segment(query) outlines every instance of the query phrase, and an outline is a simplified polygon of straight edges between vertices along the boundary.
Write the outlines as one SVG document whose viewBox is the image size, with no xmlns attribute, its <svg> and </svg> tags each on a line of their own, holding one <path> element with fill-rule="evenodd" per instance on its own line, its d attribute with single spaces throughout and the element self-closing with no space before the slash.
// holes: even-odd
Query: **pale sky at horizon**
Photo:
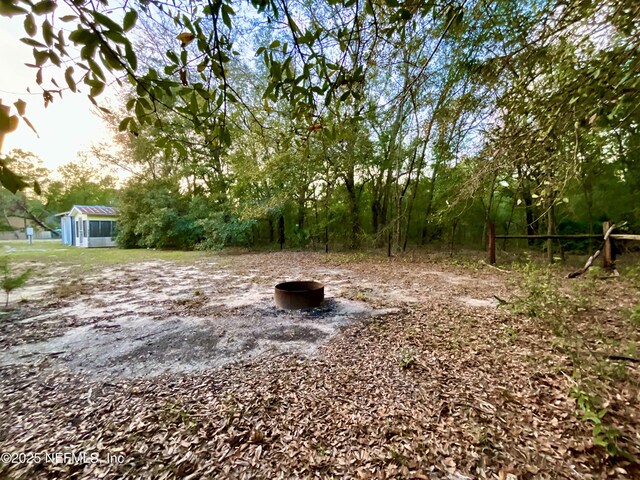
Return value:
<svg viewBox="0 0 640 480">
<path fill-rule="evenodd" d="M 17 16 L 12 18 L 0 17 L 0 98 L 5 105 L 11 105 L 20 98 L 27 102 L 26 115 L 38 132 L 40 138 L 21 120 L 17 130 L 6 136 L 1 153 L 6 154 L 12 149 L 17 148 L 32 152 L 42 159 L 47 168 L 54 170 L 61 165 L 78 160 L 78 152 L 88 151 L 91 145 L 100 141 L 111 142 L 111 135 L 108 128 L 99 117 L 92 112 L 93 106 L 84 93 L 63 92 L 63 99 L 56 95 L 53 101 L 45 110 L 40 88 L 35 81 L 36 70 L 23 64 L 33 63 L 32 48 L 19 41 L 26 35 L 23 29 L 23 16 Z M 66 86 L 63 75 L 65 70 L 52 66 L 45 67 L 45 80 L 54 75 L 60 86 Z M 27 87 L 30 87 L 32 94 L 27 93 Z M 79 90 L 85 89 L 79 85 Z"/>
</svg>

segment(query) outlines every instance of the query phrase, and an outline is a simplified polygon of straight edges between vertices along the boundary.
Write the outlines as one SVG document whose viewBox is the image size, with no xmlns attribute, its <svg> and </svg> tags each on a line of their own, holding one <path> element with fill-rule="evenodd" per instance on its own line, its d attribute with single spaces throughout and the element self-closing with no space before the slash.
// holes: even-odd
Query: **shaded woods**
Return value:
<svg viewBox="0 0 640 480">
<path fill-rule="evenodd" d="M 222 1 L 193 8 L 179 2 L 171 8 L 154 1 L 113 10 L 68 4 L 72 17 L 52 3 L 9 2 L 1 13 L 24 20 L 25 42 L 34 47 L 36 74 L 46 102 L 55 100 L 52 94 L 85 86 L 118 137 L 119 152 L 95 151 L 100 160 L 125 169 L 131 176 L 119 195 L 121 245 L 129 247 L 218 248 L 229 245 L 331 248 L 386 247 L 391 253 L 426 244 L 486 246 L 488 224 L 495 223 L 497 234 L 551 234 L 598 233 L 602 220 L 612 220 L 632 231 L 639 228 L 640 203 L 639 120 L 638 4 L 632 0 L 580 1 L 425 2 L 256 1 L 238 7 Z M 42 68 L 63 60 L 78 64 L 65 69 L 57 88 L 42 78 Z M 118 100 L 108 105 L 100 99 L 111 78 L 119 80 Z M 59 17 L 77 30 L 54 31 L 51 20 Z M 77 59 L 67 50 L 65 41 L 81 48 Z M 563 247 L 588 250 L 588 242 L 574 242 Z"/>
</svg>

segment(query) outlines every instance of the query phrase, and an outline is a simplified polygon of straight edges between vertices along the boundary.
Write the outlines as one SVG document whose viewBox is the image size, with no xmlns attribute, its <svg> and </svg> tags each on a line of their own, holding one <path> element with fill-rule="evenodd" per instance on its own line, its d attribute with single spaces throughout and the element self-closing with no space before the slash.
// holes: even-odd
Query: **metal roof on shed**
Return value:
<svg viewBox="0 0 640 480">
<path fill-rule="evenodd" d="M 99 215 L 112 216 L 117 215 L 117 211 L 114 207 L 106 206 L 92 206 L 74 205 L 71 211 L 76 210 L 81 214 L 94 215 Z"/>
</svg>

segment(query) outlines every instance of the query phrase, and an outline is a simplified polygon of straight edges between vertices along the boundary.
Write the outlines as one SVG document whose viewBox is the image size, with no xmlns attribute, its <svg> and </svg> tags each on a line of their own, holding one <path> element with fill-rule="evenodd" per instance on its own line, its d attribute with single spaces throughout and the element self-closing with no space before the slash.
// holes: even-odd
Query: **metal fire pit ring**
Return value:
<svg viewBox="0 0 640 480">
<path fill-rule="evenodd" d="M 278 308 L 287 309 L 297 309 L 314 308 L 320 306 L 324 299 L 324 284 L 314 281 L 292 281 L 278 284 L 275 287 L 275 303 Z"/>
</svg>

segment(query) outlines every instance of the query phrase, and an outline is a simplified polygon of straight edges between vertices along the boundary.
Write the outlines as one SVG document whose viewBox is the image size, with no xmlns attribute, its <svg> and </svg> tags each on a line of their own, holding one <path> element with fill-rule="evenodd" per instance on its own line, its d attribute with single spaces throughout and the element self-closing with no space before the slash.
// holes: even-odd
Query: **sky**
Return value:
<svg viewBox="0 0 640 480">
<path fill-rule="evenodd" d="M 35 81 L 36 70 L 23 64 L 33 62 L 31 48 L 21 42 L 20 38 L 26 36 L 23 29 L 23 17 L 17 15 L 11 19 L 0 16 L 0 98 L 5 105 L 12 105 L 18 98 L 27 102 L 26 115 L 38 132 L 39 138 L 24 122 L 20 122 L 18 129 L 6 137 L 1 154 L 7 154 L 12 148 L 18 148 L 32 152 L 41 158 L 48 169 L 55 170 L 58 166 L 77 160 L 78 152 L 87 151 L 92 144 L 101 141 L 110 141 L 109 131 L 100 118 L 92 112 L 93 108 L 85 93 L 74 93 L 67 91 L 62 99 L 56 96 L 54 101 L 45 110 L 40 88 Z M 65 85 L 63 75 L 64 71 L 51 66 L 45 69 L 49 77 L 55 75 L 59 85 Z M 26 91 L 28 86 L 36 94 L 30 94 Z"/>
</svg>

